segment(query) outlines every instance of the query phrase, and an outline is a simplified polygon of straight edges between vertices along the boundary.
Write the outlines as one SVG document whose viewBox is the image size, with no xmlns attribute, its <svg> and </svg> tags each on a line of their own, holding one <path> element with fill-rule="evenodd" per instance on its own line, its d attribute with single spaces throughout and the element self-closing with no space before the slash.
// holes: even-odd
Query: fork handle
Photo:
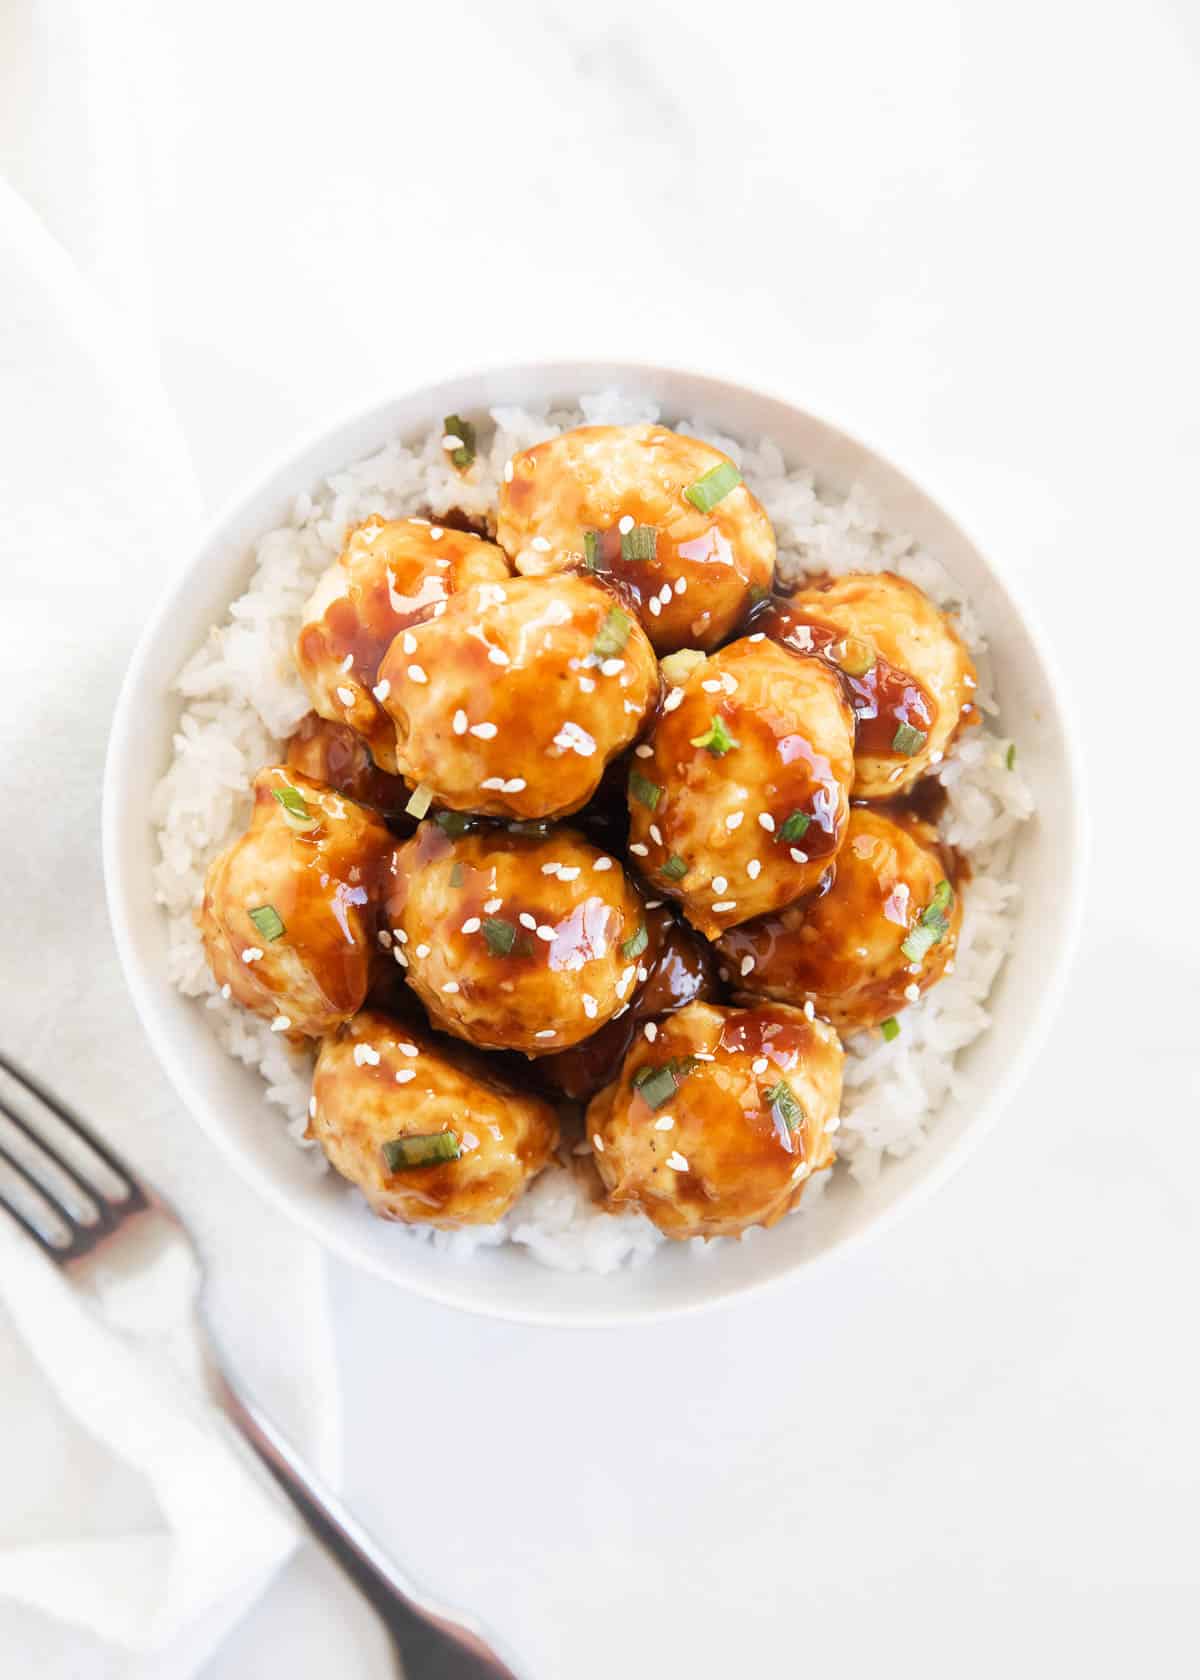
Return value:
<svg viewBox="0 0 1200 1680">
<path fill-rule="evenodd" d="M 520 1680 L 515 1672 L 462 1616 L 439 1607 L 407 1581 L 329 1489 L 311 1472 L 285 1437 L 257 1407 L 233 1388 L 221 1368 L 214 1368 L 214 1398 L 294 1506 L 319 1543 L 332 1555 L 382 1619 L 402 1659 L 409 1658 L 408 1675 L 415 1680 L 423 1673 L 436 1680 Z M 431 1663 L 429 1647 L 440 1643 L 444 1649 Z"/>
</svg>

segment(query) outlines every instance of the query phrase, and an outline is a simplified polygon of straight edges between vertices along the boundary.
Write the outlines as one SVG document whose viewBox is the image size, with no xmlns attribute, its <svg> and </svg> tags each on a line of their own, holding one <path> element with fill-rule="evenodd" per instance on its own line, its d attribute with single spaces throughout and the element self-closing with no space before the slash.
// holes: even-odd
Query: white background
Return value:
<svg viewBox="0 0 1200 1680">
<path fill-rule="evenodd" d="M 57 27 L 83 31 L 90 79 L 123 86 L 105 165 L 65 186 L 46 161 L 86 114 L 87 88 L 35 84 L 16 120 L 46 143 L 0 163 L 155 343 L 208 497 L 218 501 L 287 437 L 359 398 L 485 361 L 604 352 L 702 366 L 773 387 L 897 454 L 1034 595 L 1068 677 L 1089 769 L 1095 856 L 1084 942 L 1060 1025 L 1011 1111 L 948 1191 L 882 1244 L 807 1283 L 684 1323 L 569 1336 L 453 1317 L 334 1267 L 351 1502 L 414 1572 L 502 1628 L 540 1677 L 769 1674 L 974 1676 L 1196 1672 L 1197 1502 L 1196 1182 L 1200 1161 L 1194 741 L 1198 608 L 1195 491 L 1200 454 L 1196 173 L 1200 144 L 1200 12 L 1189 0 L 798 4 L 401 4 L 170 0 L 107 8 L 8 0 L 0 53 L 38 56 Z M 311 1673 L 311 1624 L 276 1594 L 211 1665 L 208 1680 Z M 338 1673 L 378 1673 L 370 1651 L 345 1650 Z"/>
</svg>

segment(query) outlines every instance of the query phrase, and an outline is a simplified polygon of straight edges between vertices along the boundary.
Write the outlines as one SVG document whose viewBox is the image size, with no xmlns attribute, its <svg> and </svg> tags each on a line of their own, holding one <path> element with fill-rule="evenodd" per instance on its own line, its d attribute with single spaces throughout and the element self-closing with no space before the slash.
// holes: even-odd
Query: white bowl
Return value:
<svg viewBox="0 0 1200 1680">
<path fill-rule="evenodd" d="M 1027 611 L 954 521 L 906 476 L 855 439 L 779 399 L 698 374 L 612 363 L 525 365 L 458 377 L 378 404 L 335 424 L 273 464 L 214 521 L 147 626 L 126 676 L 113 724 L 104 789 L 104 860 L 111 918 L 131 992 L 153 1045 L 187 1108 L 248 1181 L 339 1255 L 431 1299 L 488 1315 L 561 1326 L 604 1326 L 694 1309 L 791 1275 L 811 1275 L 819 1263 L 880 1232 L 946 1181 L 1005 1107 L 1045 1035 L 1062 987 L 1081 906 L 1085 850 L 1078 764 L 1051 658 Z M 447 413 L 506 403 L 572 402 L 579 394 L 615 386 L 657 400 L 667 416 L 701 416 L 733 436 L 774 438 L 791 464 L 806 463 L 835 491 L 859 482 L 870 490 L 890 523 L 924 543 L 961 582 L 989 637 L 1005 732 L 1020 740 L 1022 768 L 1035 792 L 1038 813 L 1021 834 L 1015 876 L 1023 889 L 1015 945 L 991 997 L 992 1025 L 959 1059 L 964 1088 L 949 1100 L 928 1142 L 911 1157 L 889 1165 L 869 1190 L 838 1177 L 809 1214 L 701 1255 L 690 1245 L 665 1245 L 646 1266 L 602 1277 L 555 1272 L 508 1246 L 460 1262 L 369 1216 L 361 1199 L 331 1174 L 316 1178 L 265 1099 L 260 1078 L 222 1052 L 196 1003 L 181 996 L 166 979 L 166 927 L 151 884 L 156 850 L 149 815 L 152 790 L 167 764 L 180 706 L 171 686 L 179 667 L 248 582 L 252 541 L 286 519 L 296 494 L 396 437 L 419 434 Z"/>
</svg>

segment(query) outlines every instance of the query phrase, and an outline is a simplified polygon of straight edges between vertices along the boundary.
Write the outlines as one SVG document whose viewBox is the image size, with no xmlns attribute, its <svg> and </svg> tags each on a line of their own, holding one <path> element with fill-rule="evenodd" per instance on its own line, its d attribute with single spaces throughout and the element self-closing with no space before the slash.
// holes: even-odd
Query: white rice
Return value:
<svg viewBox="0 0 1200 1680">
<path fill-rule="evenodd" d="M 259 768 L 282 757 L 285 740 L 310 708 L 290 653 L 304 604 L 320 575 L 339 553 L 348 527 L 372 514 L 394 517 L 430 510 L 483 514 L 494 507 L 505 464 L 514 452 L 584 422 L 619 423 L 660 418 L 654 406 L 607 392 L 581 399 L 580 408 L 541 415 L 514 408 L 493 409 L 494 434 L 465 477 L 450 466 L 437 428 L 417 447 L 395 442 L 297 499 L 290 521 L 257 542 L 250 585 L 181 671 L 176 687 L 184 702 L 171 764 L 156 791 L 153 808 L 160 849 L 155 888 L 170 923 L 170 978 L 184 993 L 203 999 L 220 1044 L 263 1076 L 268 1100 L 284 1110 L 291 1135 L 303 1145 L 311 1083 L 311 1054 L 293 1049 L 270 1026 L 221 996 L 207 967 L 194 917 L 208 863 L 249 821 L 251 780 Z M 966 855 L 973 870 L 953 972 L 901 1015 L 902 1034 L 890 1044 L 866 1032 L 848 1039 L 837 1168 L 869 1183 L 889 1157 L 904 1157 L 922 1144 L 955 1080 L 955 1057 L 988 1026 L 987 996 L 1010 946 L 1017 889 L 1005 878 L 1016 829 L 1033 808 L 1021 771 L 1006 768 L 1007 739 L 989 723 L 966 734 L 937 771 L 948 793 L 942 836 Z M 778 448 L 766 438 L 751 448 L 696 421 L 683 420 L 678 429 L 712 440 L 734 458 L 775 524 L 781 577 L 788 582 L 810 572 L 897 570 L 953 613 L 979 667 L 981 709 L 994 715 L 985 642 L 969 608 L 938 561 L 902 534 L 888 529 L 857 490 L 842 500 L 820 493 L 804 468 L 788 470 Z M 591 1201 L 583 1175 L 565 1163 L 546 1170 L 503 1222 L 456 1234 L 397 1226 L 397 1240 L 430 1241 L 458 1256 L 505 1242 L 523 1245 L 539 1262 L 560 1269 L 600 1273 L 647 1259 L 664 1239 L 643 1215 L 605 1213 Z M 800 1211 L 812 1205 L 830 1174 L 808 1185 Z"/>
</svg>

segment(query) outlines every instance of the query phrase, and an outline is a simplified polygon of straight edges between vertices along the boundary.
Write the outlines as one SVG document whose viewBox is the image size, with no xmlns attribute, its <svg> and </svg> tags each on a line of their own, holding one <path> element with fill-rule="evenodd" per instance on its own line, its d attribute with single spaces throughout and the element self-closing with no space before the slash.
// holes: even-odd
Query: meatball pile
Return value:
<svg viewBox="0 0 1200 1680">
<path fill-rule="evenodd" d="M 775 588 L 775 532 L 733 461 L 711 445 L 655 425 L 581 427 L 518 454 L 507 464 L 494 518 L 468 531 L 455 516 L 367 520 L 354 528 L 305 609 L 294 653 L 313 706 L 279 762 L 258 773 L 248 830 L 210 864 L 199 916 L 207 958 L 221 990 L 293 1043 L 317 1043 L 309 1135 L 382 1218 L 451 1228 L 499 1221 L 560 1148 L 591 1155 L 597 1200 L 642 1212 L 671 1238 L 728 1236 L 779 1220 L 834 1157 L 844 1054 L 840 1035 L 867 1030 L 896 1038 L 904 1009 L 952 968 L 962 914 L 962 868 L 937 834 L 938 784 L 928 778 L 974 713 L 975 670 L 954 625 L 912 582 L 888 572 L 810 579 L 789 594 Z"/>
</svg>

